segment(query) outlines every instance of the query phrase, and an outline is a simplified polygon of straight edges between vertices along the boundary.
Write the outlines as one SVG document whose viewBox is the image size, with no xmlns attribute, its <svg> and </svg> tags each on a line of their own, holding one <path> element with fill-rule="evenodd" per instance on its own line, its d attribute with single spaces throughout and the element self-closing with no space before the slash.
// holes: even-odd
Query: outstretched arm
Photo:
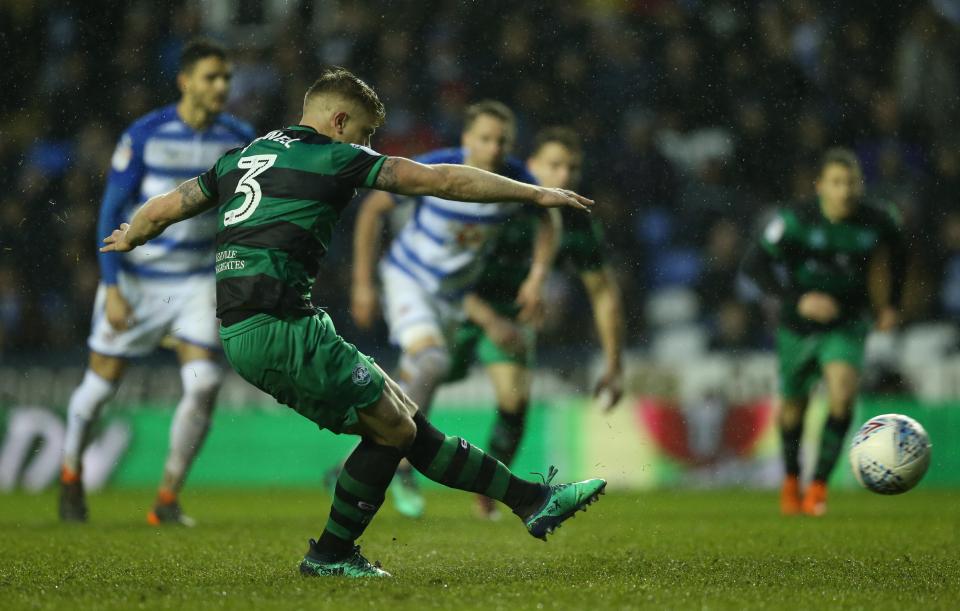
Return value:
<svg viewBox="0 0 960 611">
<path fill-rule="evenodd" d="M 374 279 L 375 264 L 380 252 L 380 243 L 384 217 L 395 207 L 394 199 L 387 193 L 380 191 L 371 191 L 369 195 L 362 201 L 355 224 L 353 258 L 353 279 L 351 299 L 351 314 L 359 328 L 368 328 L 373 325 L 378 303 Z"/>
<path fill-rule="evenodd" d="M 101 248 L 101 252 L 126 252 L 141 245 L 160 234 L 169 225 L 192 217 L 216 205 L 216 200 L 207 196 L 201 189 L 197 177 L 179 185 L 175 190 L 151 198 L 138 210 L 129 224 L 125 223 L 102 240 L 106 244 Z"/>
<path fill-rule="evenodd" d="M 448 164 L 425 165 L 401 157 L 390 157 L 385 160 L 373 185 L 375 189 L 408 195 L 432 195 L 451 200 L 487 203 L 510 201 L 526 202 L 545 207 L 567 206 L 584 210 L 588 209 L 595 202 L 571 191 L 560 189 L 550 189 L 519 182 L 496 174 L 468 166 Z"/>
</svg>

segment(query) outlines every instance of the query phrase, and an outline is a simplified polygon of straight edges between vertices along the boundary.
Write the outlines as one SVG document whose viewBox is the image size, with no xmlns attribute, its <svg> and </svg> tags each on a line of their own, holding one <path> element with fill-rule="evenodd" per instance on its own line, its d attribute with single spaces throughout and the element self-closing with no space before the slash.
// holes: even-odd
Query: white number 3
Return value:
<svg viewBox="0 0 960 611">
<path fill-rule="evenodd" d="M 225 213 L 223 223 L 227 226 L 241 222 L 252 216 L 261 201 L 262 195 L 261 185 L 254 179 L 275 164 L 277 154 L 256 155 L 239 158 L 236 167 L 248 170 L 239 181 L 234 193 L 244 194 L 244 200 L 241 206 Z"/>
</svg>

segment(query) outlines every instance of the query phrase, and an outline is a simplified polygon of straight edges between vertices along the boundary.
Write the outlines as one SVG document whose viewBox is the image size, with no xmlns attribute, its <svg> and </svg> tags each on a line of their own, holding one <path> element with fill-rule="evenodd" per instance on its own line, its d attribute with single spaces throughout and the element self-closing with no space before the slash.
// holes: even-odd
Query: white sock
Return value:
<svg viewBox="0 0 960 611">
<path fill-rule="evenodd" d="M 191 464 L 202 446 L 209 430 L 215 398 L 223 377 L 222 369 L 211 360 L 195 360 L 182 365 L 181 374 L 183 386 L 183 395 L 176 409 L 171 426 L 169 452 L 165 465 L 161 489 L 176 494 L 182 487 Z"/>
<path fill-rule="evenodd" d="M 80 473 L 82 452 L 89 440 L 89 429 L 99 416 L 102 408 L 115 394 L 117 387 L 116 383 L 108 381 L 88 369 L 80 385 L 76 388 L 71 396 L 68 408 L 67 423 L 64 445 L 63 465 L 75 473 Z"/>
</svg>

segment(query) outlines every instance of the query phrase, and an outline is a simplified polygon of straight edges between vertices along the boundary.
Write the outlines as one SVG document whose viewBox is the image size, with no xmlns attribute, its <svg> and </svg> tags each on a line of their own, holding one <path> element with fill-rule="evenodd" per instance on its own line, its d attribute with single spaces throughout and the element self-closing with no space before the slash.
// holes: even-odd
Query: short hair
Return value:
<svg viewBox="0 0 960 611">
<path fill-rule="evenodd" d="M 217 43 L 206 39 L 194 39 L 187 43 L 182 50 L 180 57 L 179 70 L 181 73 L 191 71 L 195 64 L 199 61 L 208 57 L 216 57 L 222 60 L 227 60 L 227 53 L 224 47 Z"/>
<path fill-rule="evenodd" d="M 830 165 L 840 165 L 848 169 L 857 173 L 861 173 L 861 169 L 859 160 L 856 154 L 850 149 L 843 147 L 834 147 L 827 150 L 820 159 L 819 172 L 822 175 L 825 169 Z"/>
<path fill-rule="evenodd" d="M 551 143 L 555 143 L 561 145 L 575 155 L 582 155 L 583 151 L 582 141 L 576 131 L 569 127 L 563 126 L 554 126 L 542 129 L 536 134 L 533 140 L 531 150 L 531 156 L 536 156 L 544 146 Z"/>
<path fill-rule="evenodd" d="M 307 90 L 304 97 L 304 107 L 311 98 L 318 95 L 329 94 L 339 95 L 359 104 L 372 115 L 376 126 L 382 126 L 386 117 L 385 109 L 376 92 L 365 82 L 346 69 L 338 66 L 332 66 L 323 70 L 320 76 Z"/>
<path fill-rule="evenodd" d="M 512 110 L 504 103 L 494 100 L 489 99 L 476 102 L 466 108 L 464 115 L 463 131 L 465 132 L 470 129 L 475 121 L 481 116 L 491 116 L 502 121 L 515 131 L 516 127 L 516 117 Z"/>
</svg>

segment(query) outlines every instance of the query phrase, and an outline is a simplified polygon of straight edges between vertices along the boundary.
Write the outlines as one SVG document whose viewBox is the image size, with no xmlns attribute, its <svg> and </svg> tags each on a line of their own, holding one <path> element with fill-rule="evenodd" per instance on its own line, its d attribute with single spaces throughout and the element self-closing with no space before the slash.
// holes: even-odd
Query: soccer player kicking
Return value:
<svg viewBox="0 0 960 611">
<path fill-rule="evenodd" d="M 902 235 L 892 208 L 864 199 L 859 159 L 847 149 L 835 148 L 825 153 L 816 184 L 816 197 L 782 209 L 766 227 L 758 243 L 747 252 L 742 269 L 766 293 L 780 297 L 782 307 L 776 341 L 779 364 L 781 414 L 780 421 L 786 477 L 781 494 L 781 509 L 784 514 L 822 515 L 826 512 L 827 482 L 841 452 L 857 394 L 867 332 L 870 326 L 871 302 L 877 304 L 876 328 L 889 331 L 897 324 L 905 264 Z M 801 497 L 799 454 L 804 414 L 813 385 L 822 374 L 830 407 L 811 484 Z"/>
<path fill-rule="evenodd" d="M 531 223 L 515 221 L 507 224 L 496 239 L 493 254 L 485 258 L 485 268 L 480 280 L 463 302 L 469 320 L 457 330 L 451 350 L 453 364 L 448 382 L 464 377 L 475 360 L 483 364 L 494 387 L 497 404 L 497 416 L 486 447 L 493 457 L 510 467 L 522 440 L 530 397 L 531 373 L 535 349 L 535 328 L 518 320 L 519 307 L 513 299 L 529 274 L 533 231 Z M 596 326 L 605 357 L 605 367 L 594 393 L 602 397 L 607 410 L 617 404 L 622 395 L 623 311 L 618 283 L 606 262 L 599 228 L 587 215 L 572 210 L 563 216 L 563 233 L 557 257 L 560 264 L 578 274 L 591 301 Z M 576 189 L 581 177 L 582 149 L 579 138 L 573 130 L 563 127 L 543 129 L 535 137 L 527 167 L 540 186 Z M 499 519 L 495 503 L 485 496 L 477 495 L 480 517 Z"/>
<path fill-rule="evenodd" d="M 462 303 L 464 295 L 478 279 L 496 235 L 513 225 L 525 207 L 518 201 L 479 204 L 430 194 L 417 198 L 414 213 L 395 238 L 378 266 L 384 294 L 384 309 L 392 341 L 400 346 L 399 383 L 424 414 L 428 414 L 436 389 L 447 379 L 451 366 L 450 345 L 455 331 L 466 318 Z M 521 161 L 510 156 L 517 128 L 513 112 L 501 102 L 488 100 L 475 103 L 466 109 L 460 147 L 433 151 L 415 159 L 422 163 L 461 164 L 490 171 L 525 183 L 535 183 Z M 355 227 L 353 287 L 351 309 L 355 321 L 361 329 L 372 325 L 376 313 L 377 295 L 373 279 L 383 218 L 396 206 L 396 200 L 389 193 L 374 190 L 362 203 Z M 557 211 L 538 210 L 533 262 L 508 299 L 517 303 L 519 320 L 527 323 L 538 317 L 542 309 L 542 286 L 556 254 L 559 219 Z M 391 496 L 398 511 L 409 517 L 420 517 L 425 507 L 410 465 L 403 461 L 391 486 Z"/>
<path fill-rule="evenodd" d="M 390 575 L 364 559 L 355 543 L 375 514 L 402 457 L 425 476 L 448 487 L 484 494 L 505 503 L 524 523 L 530 534 L 542 539 L 599 496 L 607 484 L 601 479 L 558 485 L 528 482 L 515 476 L 504 465 L 461 438 L 446 436 L 431 425 L 398 386 L 370 359 L 338 335 L 328 314 L 316 310 L 308 300 L 321 255 L 325 252 L 341 210 L 350 202 L 359 186 L 412 195 L 436 194 L 449 199 L 483 202 L 518 201 L 545 207 L 567 206 L 585 209 L 594 202 L 570 191 L 532 186 L 471 167 L 443 164 L 425 165 L 401 158 L 381 156 L 367 147 L 375 128 L 384 122 L 384 109 L 375 92 L 350 72 L 337 68 L 327 70 L 306 92 L 301 124 L 271 132 L 223 155 L 209 171 L 146 203 L 131 220 L 105 238 L 104 252 L 128 252 L 158 235 L 170 225 L 216 207 L 219 223 L 216 241 L 217 314 L 222 324 L 220 332 L 227 360 L 242 377 L 326 430 L 358 435 L 362 440 L 347 460 L 338 479 L 327 526 L 300 563 L 304 575 L 386 576 Z"/>
<path fill-rule="evenodd" d="M 114 396 L 129 359 L 154 352 L 167 334 L 175 337 L 183 390 L 170 430 L 170 445 L 156 502 L 146 519 L 151 523 L 193 524 L 183 513 L 177 499 L 190 467 L 206 437 L 223 372 L 216 356 L 220 352 L 215 311 L 215 289 L 212 263 L 216 217 L 209 213 L 173 227 L 141 251 L 123 255 L 112 251 L 100 254 L 101 283 L 95 301 L 88 368 L 81 383 L 70 398 L 62 469 L 59 514 L 62 521 L 84 522 L 89 517 L 82 482 L 82 454 L 104 405 Z M 221 111 L 229 93 L 231 70 L 223 48 L 200 40 L 184 47 L 177 82 L 183 96 L 178 103 L 158 109 L 133 123 L 122 136 L 114 154 L 99 217 L 98 231 L 102 236 L 130 217 L 136 208 L 153 195 L 163 194 L 212 164 L 226 151 L 254 138 L 252 128 Z"/>
</svg>

